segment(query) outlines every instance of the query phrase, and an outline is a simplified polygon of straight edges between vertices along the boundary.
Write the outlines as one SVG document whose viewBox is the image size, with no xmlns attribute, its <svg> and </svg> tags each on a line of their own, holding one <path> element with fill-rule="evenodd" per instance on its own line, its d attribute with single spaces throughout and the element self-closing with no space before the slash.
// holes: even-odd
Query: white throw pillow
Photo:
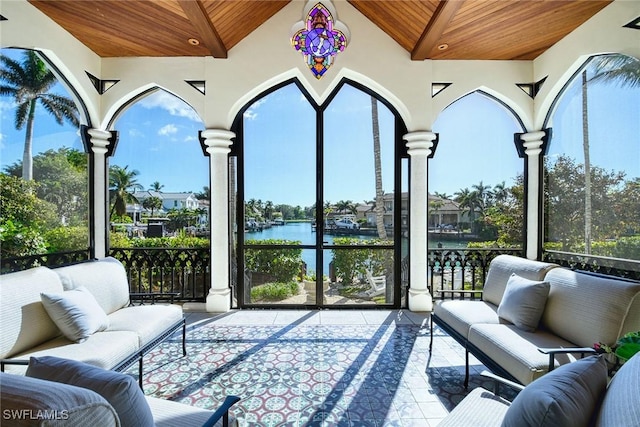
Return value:
<svg viewBox="0 0 640 427">
<path fill-rule="evenodd" d="M 503 296 L 497 311 L 499 317 L 514 324 L 517 328 L 530 332 L 535 331 L 540 321 L 550 289 L 549 282 L 528 280 L 513 273 L 508 280 Z"/>
<path fill-rule="evenodd" d="M 97 302 L 92 294 L 85 287 L 78 287 L 78 288 L 60 293 L 41 293 L 41 300 L 45 309 L 53 321 L 67 338 L 75 342 L 80 342 L 84 341 L 95 332 L 107 329 L 109 325 L 109 321 L 107 315 Z"/>
</svg>

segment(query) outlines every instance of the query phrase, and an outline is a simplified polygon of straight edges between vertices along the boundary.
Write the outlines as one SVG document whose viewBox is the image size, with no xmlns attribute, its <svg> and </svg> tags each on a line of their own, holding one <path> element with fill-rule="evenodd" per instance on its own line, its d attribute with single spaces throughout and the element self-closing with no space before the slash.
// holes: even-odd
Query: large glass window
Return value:
<svg viewBox="0 0 640 427">
<path fill-rule="evenodd" d="M 605 55 L 591 58 L 573 78 L 561 94 L 551 116 L 552 137 L 545 160 L 546 174 L 545 249 L 549 250 L 640 261 L 640 83 L 638 79 L 640 60 L 622 55 Z"/>
<path fill-rule="evenodd" d="M 296 83 L 289 83 L 254 101 L 244 112 L 241 129 L 236 130 L 242 135 L 239 195 L 244 201 L 244 212 L 238 215 L 239 265 L 244 266 L 242 302 L 247 305 L 299 305 L 330 306 L 395 304 L 399 299 L 396 295 L 396 236 L 401 228 L 395 222 L 403 220 L 406 231 L 406 198 L 396 195 L 401 186 L 396 186 L 396 155 L 397 119 L 388 106 L 371 95 L 349 84 L 342 84 L 323 106 L 316 106 Z M 405 208 L 396 210 L 394 205 L 402 200 Z"/>
<path fill-rule="evenodd" d="M 4 259 L 39 254 L 70 252 L 78 252 L 76 259 L 87 259 L 89 243 L 88 216 L 88 157 L 85 153 L 79 131 L 80 111 L 73 98 L 47 65 L 46 59 L 34 51 L 15 49 L 2 49 L 0 82 L 6 90 L 0 98 L 1 117 L 0 152 L 1 177 L 0 226 L 0 258 Z M 60 258 L 62 262 L 68 262 L 72 259 Z"/>
<path fill-rule="evenodd" d="M 135 242 L 141 239 L 172 236 L 178 238 L 171 241 L 172 246 L 200 246 L 208 248 L 209 165 L 198 140 L 198 132 L 203 129 L 203 124 L 193 109 L 180 99 L 162 90 L 157 90 L 132 104 L 120 115 L 115 123 L 115 128 L 119 133 L 119 141 L 115 152 L 109 163 L 109 174 L 111 238 L 111 247 L 142 245 Z"/>
<path fill-rule="evenodd" d="M 434 158 L 429 162 L 429 248 L 443 247 L 448 248 L 464 248 L 471 242 L 481 242 L 487 246 L 523 247 L 523 159 L 519 158 L 514 141 L 514 133 L 524 132 L 515 116 L 500 103 L 476 91 L 449 105 L 439 116 L 432 129 L 439 134 L 439 140 Z"/>
</svg>

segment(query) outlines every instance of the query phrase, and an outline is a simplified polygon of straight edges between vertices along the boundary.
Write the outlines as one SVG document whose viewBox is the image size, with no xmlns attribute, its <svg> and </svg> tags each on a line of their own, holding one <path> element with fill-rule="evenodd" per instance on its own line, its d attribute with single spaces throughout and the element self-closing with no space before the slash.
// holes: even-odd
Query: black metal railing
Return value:
<svg viewBox="0 0 640 427">
<path fill-rule="evenodd" d="M 78 263 L 89 260 L 90 252 L 88 248 L 84 250 L 59 252 L 8 258 L 2 258 L 0 274 L 4 274 L 19 271 L 21 271 L 40 266 L 53 267 L 58 267 L 66 265 Z"/>
<path fill-rule="evenodd" d="M 593 273 L 609 275 L 637 281 L 640 281 L 640 261 L 627 259 L 572 253 L 559 251 L 545 250 L 543 253 L 543 261 L 550 262 L 575 270 L 587 271 Z"/>
<path fill-rule="evenodd" d="M 210 286 L 210 255 L 209 248 L 112 248 L 109 254 L 122 262 L 127 272 L 131 294 L 152 292 L 160 294 L 175 295 L 175 301 L 184 302 L 205 302 Z M 518 256 L 525 256 L 523 250 L 518 248 L 460 249 L 437 248 L 429 250 L 427 262 L 429 290 L 435 298 L 459 298 L 461 294 L 438 291 L 469 290 L 482 289 L 491 261 L 500 254 L 510 254 Z M 640 261 L 554 251 L 543 251 L 543 261 L 552 262 L 568 268 L 615 276 L 633 280 L 640 281 Z M 2 274 L 29 269 L 38 266 L 57 267 L 87 261 L 89 257 L 89 250 L 82 250 L 2 259 Z M 404 258 L 400 263 L 402 288 L 403 292 L 409 285 L 409 270 L 408 259 Z M 231 269 L 231 285 L 235 301 L 237 267 L 234 262 Z"/>
<path fill-rule="evenodd" d="M 524 256 L 523 250 L 519 248 L 455 249 L 440 248 L 436 250 L 429 250 L 427 262 L 428 266 L 428 287 L 434 298 L 461 298 L 462 291 L 458 296 L 455 292 L 441 292 L 439 291 L 468 290 L 478 290 L 483 288 L 490 262 L 500 254 L 509 254 L 517 256 Z"/>
<path fill-rule="evenodd" d="M 153 293 L 169 295 L 175 295 L 173 300 L 184 302 L 205 302 L 210 286 L 210 255 L 209 248 L 112 248 L 109 254 L 123 263 L 128 276 L 131 293 Z"/>
</svg>

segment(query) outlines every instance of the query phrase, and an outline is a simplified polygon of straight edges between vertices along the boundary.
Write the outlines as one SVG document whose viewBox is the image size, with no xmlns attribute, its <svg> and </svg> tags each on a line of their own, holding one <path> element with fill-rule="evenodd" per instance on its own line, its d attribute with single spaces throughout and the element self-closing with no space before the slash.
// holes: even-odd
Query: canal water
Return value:
<svg viewBox="0 0 640 427">
<path fill-rule="evenodd" d="M 304 245 L 315 245 L 316 241 L 316 233 L 309 222 L 301 222 L 297 223 L 287 223 L 281 226 L 273 226 L 262 231 L 248 232 L 245 233 L 245 239 L 250 240 L 262 240 L 277 239 L 293 241 L 297 241 Z M 438 243 L 442 243 L 442 247 L 447 248 L 466 248 L 468 241 L 463 240 L 449 241 L 439 241 L 435 239 L 429 239 L 429 247 L 434 249 L 438 247 Z M 302 258 L 310 269 L 314 270 L 315 260 L 315 250 L 303 250 Z M 325 256 L 323 270 L 326 275 L 329 271 L 329 267 L 331 252 L 327 250 Z M 375 239 L 375 236 L 367 235 L 350 235 L 349 237 L 365 240 Z M 324 234 L 324 243 L 329 245 L 333 244 L 333 235 Z M 403 246 L 408 242 L 403 238 Z"/>
</svg>

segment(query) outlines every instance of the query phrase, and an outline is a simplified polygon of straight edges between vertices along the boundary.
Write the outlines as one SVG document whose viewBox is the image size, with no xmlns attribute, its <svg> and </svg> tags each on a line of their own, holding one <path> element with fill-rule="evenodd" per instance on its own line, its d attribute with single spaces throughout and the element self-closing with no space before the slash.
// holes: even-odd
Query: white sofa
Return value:
<svg viewBox="0 0 640 427">
<path fill-rule="evenodd" d="M 142 378 L 142 362 L 144 354 L 182 327 L 182 353 L 186 356 L 185 337 L 185 321 L 181 306 L 173 304 L 156 304 L 130 305 L 129 288 L 126 272 L 122 264 L 114 258 L 106 258 L 54 269 L 39 267 L 0 276 L 0 355 L 2 371 L 17 374 L 24 374 L 29 357 L 50 355 L 84 362 L 105 369 L 122 370 L 138 362 L 140 385 Z M 43 293 L 54 297 L 78 294 L 83 289 L 93 296 L 88 302 L 100 305 L 91 312 L 101 316 L 106 315 L 106 321 L 97 332 L 89 334 L 84 340 L 66 336 L 43 305 Z"/>
<path fill-rule="evenodd" d="M 528 384 L 558 366 L 573 361 L 592 350 L 595 343 L 614 345 L 625 333 L 640 330 L 640 283 L 609 276 L 605 276 L 573 271 L 553 264 L 525 259 L 509 255 L 500 255 L 491 262 L 482 292 L 477 300 L 463 299 L 450 299 L 449 293 L 433 305 L 432 320 L 462 344 L 466 349 L 466 368 L 465 387 L 469 383 L 469 353 L 473 354 L 491 370 L 499 375 L 523 384 Z M 527 295 L 513 307 L 508 306 L 504 299 L 510 280 L 512 290 L 523 284 L 519 289 L 547 289 L 547 294 L 541 291 Z M 522 314 L 525 318 L 534 312 L 538 316 L 529 330 L 506 319 L 514 319 L 505 313 L 509 309 L 516 317 Z"/>
</svg>

